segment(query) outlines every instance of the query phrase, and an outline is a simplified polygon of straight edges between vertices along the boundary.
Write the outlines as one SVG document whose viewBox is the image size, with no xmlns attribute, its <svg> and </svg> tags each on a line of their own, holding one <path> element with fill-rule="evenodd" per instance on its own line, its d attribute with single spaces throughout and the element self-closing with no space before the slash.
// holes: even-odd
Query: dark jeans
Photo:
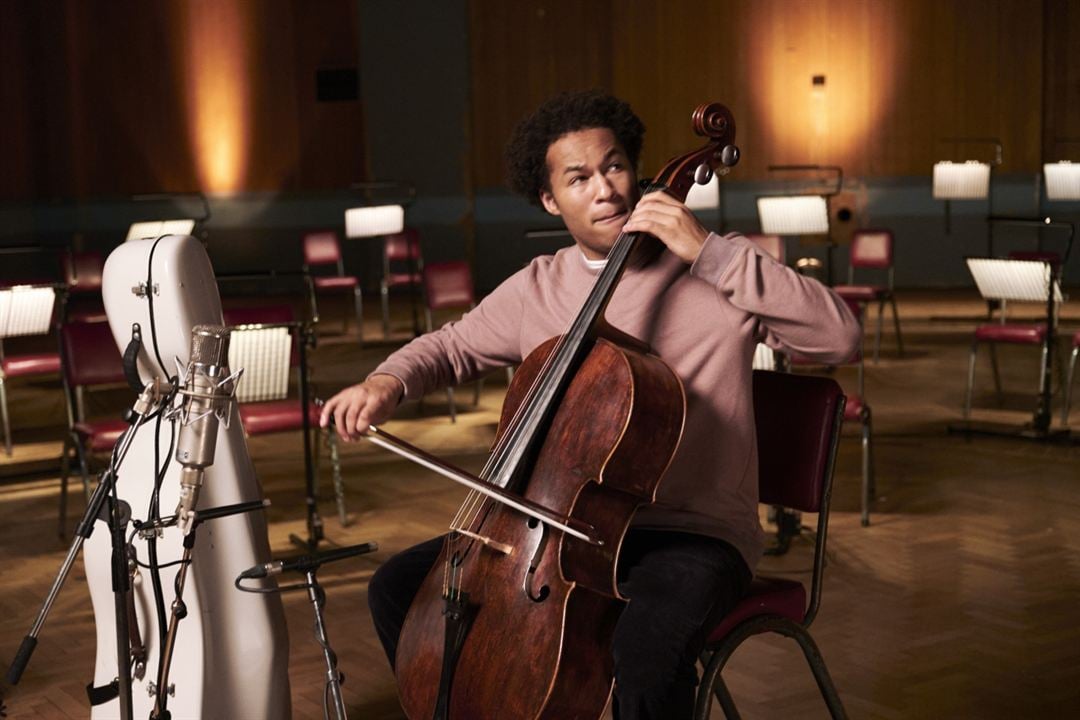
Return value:
<svg viewBox="0 0 1080 720">
<path fill-rule="evenodd" d="M 652 718 L 691 718 L 697 681 L 696 660 L 702 648 L 706 623 L 727 613 L 747 590 L 752 575 L 738 552 L 725 541 L 698 535 L 670 531 L 631 530 L 624 541 L 618 572 L 620 592 L 630 599 L 616 626 L 613 645 L 616 684 L 613 705 L 614 717 L 620 720 Z M 441 536 L 401 552 L 382 565 L 371 579 L 368 598 L 375 629 L 393 666 L 398 638 L 413 597 L 437 558 L 443 542 Z"/>
</svg>

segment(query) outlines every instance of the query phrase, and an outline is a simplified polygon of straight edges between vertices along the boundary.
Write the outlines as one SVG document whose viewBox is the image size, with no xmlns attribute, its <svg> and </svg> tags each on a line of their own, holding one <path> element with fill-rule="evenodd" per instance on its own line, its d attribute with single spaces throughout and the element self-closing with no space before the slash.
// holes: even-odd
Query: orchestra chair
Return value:
<svg viewBox="0 0 1080 720">
<path fill-rule="evenodd" d="M 747 233 L 746 237 L 757 244 L 780 264 L 786 264 L 786 246 L 782 236 L 773 234 Z"/>
<path fill-rule="evenodd" d="M 856 393 L 846 398 L 844 419 L 849 422 L 859 422 L 860 428 L 862 457 L 861 464 L 862 479 L 860 498 L 860 521 L 863 528 L 870 524 L 870 503 L 876 492 L 876 487 L 873 457 L 873 445 L 872 410 L 865 398 L 865 371 L 863 354 L 861 345 L 844 365 L 856 367 L 857 374 Z M 789 357 L 791 367 L 810 367 L 822 363 L 794 354 Z M 861 324 L 863 316 L 863 306 L 851 301 L 847 301 L 852 312 Z"/>
<path fill-rule="evenodd" d="M 62 256 L 62 274 L 67 290 L 62 307 L 61 323 L 74 322 L 101 322 L 107 320 L 101 294 L 104 260 L 102 254 L 96 251 L 69 251 Z"/>
<path fill-rule="evenodd" d="M 452 310 L 468 311 L 476 306 L 473 280 L 469 264 L 464 261 L 448 261 L 429 264 L 423 268 L 422 273 L 426 331 L 430 332 L 434 329 L 433 320 L 433 312 Z M 447 386 L 446 391 L 451 422 L 456 422 L 456 409 L 454 387 Z M 482 378 L 475 383 L 474 398 L 474 405 L 478 405 L 482 386 Z"/>
<path fill-rule="evenodd" d="M 843 299 L 857 302 L 861 304 L 878 303 L 878 313 L 875 337 L 873 361 L 877 363 L 879 359 L 883 321 L 884 306 L 887 302 L 891 307 L 897 340 L 899 355 L 903 357 L 904 351 L 899 318 L 895 301 L 894 288 L 893 236 L 891 231 L 882 229 L 861 229 L 854 232 L 850 248 L 850 259 L 847 285 L 837 285 L 833 289 Z M 887 285 L 856 285 L 854 276 L 856 268 L 887 271 Z"/>
<path fill-rule="evenodd" d="M 293 309 L 285 304 L 261 307 L 228 308 L 223 311 L 224 323 L 230 327 L 229 366 L 232 371 L 243 368 L 244 373 L 237 386 L 238 410 L 246 437 L 285 432 L 304 431 L 304 419 L 301 398 L 288 398 L 290 372 L 296 369 L 299 383 L 305 380 L 299 377 L 299 343 L 308 341 L 303 336 L 303 325 L 294 320 Z M 308 421 L 310 429 L 316 433 L 313 457 L 305 457 L 305 463 L 311 463 L 315 479 L 319 476 L 321 443 L 326 442 L 330 457 L 334 492 L 340 521 L 343 526 L 350 524 L 346 510 L 337 435 L 329 428 L 324 430 L 319 427 L 321 409 L 314 401 L 316 394 L 312 388 L 309 393 Z"/>
<path fill-rule="evenodd" d="M 7 355 L 3 343 L 7 338 L 46 335 L 54 323 L 56 290 L 51 286 L 19 286 L 0 289 L 0 416 L 2 420 L 5 452 L 8 457 L 12 456 L 13 450 L 7 394 L 8 381 L 19 378 L 59 375 L 61 368 L 59 352 L 27 352 Z"/>
<path fill-rule="evenodd" d="M 709 630 L 701 657 L 704 671 L 696 698 L 695 719 L 708 719 L 714 694 L 719 700 L 727 718 L 739 718 L 735 703 L 720 674 L 728 660 L 744 639 L 771 631 L 794 639 L 802 650 L 833 719 L 847 716 L 821 653 L 808 631 L 819 609 L 821 600 L 830 499 L 837 447 L 844 414 L 845 398 L 839 385 L 831 378 L 754 370 L 753 389 L 759 464 L 759 501 L 818 514 L 809 602 L 805 585 L 793 579 L 758 576 L 753 579 L 746 595 Z"/>
<path fill-rule="evenodd" d="M 1027 346 L 1037 346 L 1041 348 L 1037 392 L 1042 388 L 1046 364 L 1047 346 L 1046 342 L 1047 326 L 1046 322 L 1022 323 L 1008 322 L 1006 317 L 1007 301 L 1001 298 L 997 306 L 998 317 L 996 321 L 977 326 L 970 351 L 963 414 L 964 420 L 970 417 L 973 398 L 975 373 L 977 354 L 980 344 L 989 345 L 992 374 L 999 403 L 1002 399 L 1003 391 L 997 358 L 996 348 L 998 344 Z"/>
<path fill-rule="evenodd" d="M 312 275 L 312 281 L 316 291 L 341 292 L 351 292 L 353 296 L 358 336 L 358 340 L 362 343 L 363 337 L 362 287 L 357 277 L 345 275 L 340 243 L 337 233 L 332 231 L 308 232 L 303 238 L 304 271 L 310 274 L 312 268 L 330 266 L 336 270 L 336 274 L 326 275 Z M 348 329 L 348 313 L 346 309 L 343 319 L 343 333 Z"/>
<path fill-rule="evenodd" d="M 392 288 L 407 287 L 410 293 L 410 301 L 415 304 L 415 291 L 422 286 L 424 264 L 421 249 L 419 232 L 415 228 L 405 227 L 402 231 L 385 236 L 383 247 L 383 274 L 380 284 L 384 337 L 389 337 L 389 293 Z"/>
<path fill-rule="evenodd" d="M 61 486 L 59 516 L 59 534 L 63 538 L 66 528 L 67 492 L 70 470 L 70 456 L 73 451 L 81 472 L 85 498 L 89 502 L 90 462 L 92 455 L 109 454 L 121 436 L 129 427 L 128 423 L 118 417 L 92 418 L 86 417 L 85 398 L 87 390 L 126 385 L 121 355 L 107 321 L 95 322 L 67 322 L 60 327 L 61 342 L 62 376 L 67 404 L 68 428 L 61 459 Z"/>
<path fill-rule="evenodd" d="M 1068 425 L 1068 417 L 1069 417 L 1072 395 L 1072 389 L 1078 356 L 1080 356 L 1080 330 L 1073 334 L 1071 342 L 1072 346 L 1067 375 L 1065 382 L 1065 394 L 1062 415 L 1062 425 Z"/>
</svg>

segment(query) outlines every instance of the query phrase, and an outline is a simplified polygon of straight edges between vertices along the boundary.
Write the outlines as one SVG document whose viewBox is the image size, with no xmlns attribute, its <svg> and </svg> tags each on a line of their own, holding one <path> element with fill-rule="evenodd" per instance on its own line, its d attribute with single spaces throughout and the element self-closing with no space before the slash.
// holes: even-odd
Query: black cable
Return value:
<svg viewBox="0 0 1080 720">
<path fill-rule="evenodd" d="M 160 572 L 162 567 L 159 563 L 157 551 L 157 537 L 156 532 L 146 538 L 148 560 L 149 564 L 145 566 L 136 559 L 139 565 L 148 569 L 150 576 L 157 619 L 157 626 L 159 642 L 158 647 L 164 648 L 166 639 L 166 631 L 165 627 L 166 619 L 164 595 Z M 159 492 L 165 469 L 168 463 L 168 456 L 164 467 L 160 463 L 160 440 L 161 422 L 165 415 L 159 414 L 156 423 L 154 449 L 155 453 L 154 466 L 156 470 L 154 489 L 152 493 L 148 510 L 148 521 L 153 522 L 160 520 Z M 159 664 L 163 661 L 159 654 Z"/>
<path fill-rule="evenodd" d="M 151 336 L 151 340 L 154 350 L 155 357 L 162 372 L 167 379 L 172 377 L 162 361 L 157 341 L 155 316 L 153 302 L 152 262 L 158 243 L 166 236 L 162 235 L 155 240 L 151 248 L 148 259 L 146 286 L 146 295 L 148 302 L 148 309 L 150 322 Z"/>
</svg>

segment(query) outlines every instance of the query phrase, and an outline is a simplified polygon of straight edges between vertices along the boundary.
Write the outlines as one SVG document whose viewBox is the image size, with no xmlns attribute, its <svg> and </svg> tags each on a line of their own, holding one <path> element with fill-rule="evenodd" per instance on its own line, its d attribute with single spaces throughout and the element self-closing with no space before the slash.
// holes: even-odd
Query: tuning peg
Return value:
<svg viewBox="0 0 1080 720">
<path fill-rule="evenodd" d="M 728 144 L 720 151 L 720 157 L 721 163 L 727 167 L 732 167 L 737 164 L 740 158 L 740 151 L 737 146 Z"/>
<path fill-rule="evenodd" d="M 694 175 L 694 182 L 699 185 L 706 185 L 712 178 L 713 172 L 707 163 L 703 163 L 696 167 Z"/>
</svg>

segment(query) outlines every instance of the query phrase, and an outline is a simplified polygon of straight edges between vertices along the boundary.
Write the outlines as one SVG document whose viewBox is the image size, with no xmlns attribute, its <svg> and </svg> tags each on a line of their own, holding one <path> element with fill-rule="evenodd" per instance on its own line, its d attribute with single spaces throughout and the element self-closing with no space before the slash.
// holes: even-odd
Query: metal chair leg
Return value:
<svg viewBox="0 0 1080 720">
<path fill-rule="evenodd" d="M 715 683 L 713 687 L 713 693 L 719 702 L 722 710 L 727 720 L 741 720 L 741 716 L 727 687 L 723 679 L 722 675 L 717 675 Z"/>
<path fill-rule="evenodd" d="M 388 338 L 390 333 L 389 328 L 389 292 L 385 279 L 381 284 L 380 289 L 381 295 L 383 332 L 384 338 Z"/>
<path fill-rule="evenodd" d="M 6 393 L 6 386 L 3 377 L 0 377 L 0 414 L 2 414 L 2 418 L 4 437 L 4 444 L 6 455 L 11 458 L 13 452 L 10 423 Z"/>
<path fill-rule="evenodd" d="M 1067 376 L 1065 383 L 1065 387 L 1064 400 L 1062 412 L 1062 425 L 1068 425 L 1068 420 L 1072 396 L 1072 388 L 1075 368 L 1077 361 L 1078 355 L 1080 355 L 1080 346 L 1076 346 L 1073 350 L 1071 354 Z"/>
<path fill-rule="evenodd" d="M 1003 392 L 998 364 L 996 354 L 996 345 L 992 343 L 989 346 L 991 362 L 997 398 L 999 403 L 1003 401 Z"/>
<path fill-rule="evenodd" d="M 455 396 L 453 387 L 447 386 L 446 390 L 447 394 L 450 418 L 452 423 L 456 423 L 456 413 Z"/>
<path fill-rule="evenodd" d="M 89 463 L 87 452 L 80 439 L 76 437 L 75 442 L 75 446 L 81 470 L 85 502 L 89 504 L 90 497 L 89 480 L 90 478 Z"/>
<path fill-rule="evenodd" d="M 68 481 L 70 473 L 70 453 L 73 449 L 70 434 L 64 442 L 61 459 L 61 483 L 59 503 L 58 534 L 61 539 L 65 538 L 66 530 L 67 498 L 68 490 Z"/>
<path fill-rule="evenodd" d="M 1039 378 L 1037 389 L 1037 394 L 1041 394 L 1044 382 L 1046 381 L 1046 364 L 1048 349 L 1046 345 L 1044 344 L 1040 355 Z"/>
<path fill-rule="evenodd" d="M 897 341 L 899 356 L 904 357 L 904 349 L 898 313 L 894 296 L 890 295 L 889 300 L 891 306 Z"/>
<path fill-rule="evenodd" d="M 835 720 L 846 720 L 847 715 L 820 651 L 809 634 L 801 630 L 792 634 L 803 651 L 824 700 L 829 710 L 831 717 Z"/>
<path fill-rule="evenodd" d="M 871 411 L 866 407 L 862 419 L 862 478 L 861 501 L 861 525 L 865 527 L 869 525 L 869 507 L 871 499 L 871 490 L 873 482 L 870 451 L 871 439 Z"/>
<path fill-rule="evenodd" d="M 963 416 L 966 420 L 970 415 L 972 400 L 976 358 L 978 343 L 974 342 L 971 347 L 969 362 L 968 374 L 963 412 Z"/>
<path fill-rule="evenodd" d="M 878 303 L 878 313 L 876 329 L 873 362 L 876 364 L 879 360 L 881 343 L 881 339 L 883 327 L 883 317 L 885 300 L 883 297 Z"/>
<path fill-rule="evenodd" d="M 340 455 L 337 435 L 328 429 L 326 434 L 331 464 L 334 494 L 340 522 L 343 528 L 350 524 L 347 513 L 344 488 L 340 464 Z"/>
<path fill-rule="evenodd" d="M 361 289 L 358 285 L 354 290 L 354 301 L 356 317 L 356 325 L 357 329 L 358 343 L 363 344 L 363 298 Z"/>
</svg>

